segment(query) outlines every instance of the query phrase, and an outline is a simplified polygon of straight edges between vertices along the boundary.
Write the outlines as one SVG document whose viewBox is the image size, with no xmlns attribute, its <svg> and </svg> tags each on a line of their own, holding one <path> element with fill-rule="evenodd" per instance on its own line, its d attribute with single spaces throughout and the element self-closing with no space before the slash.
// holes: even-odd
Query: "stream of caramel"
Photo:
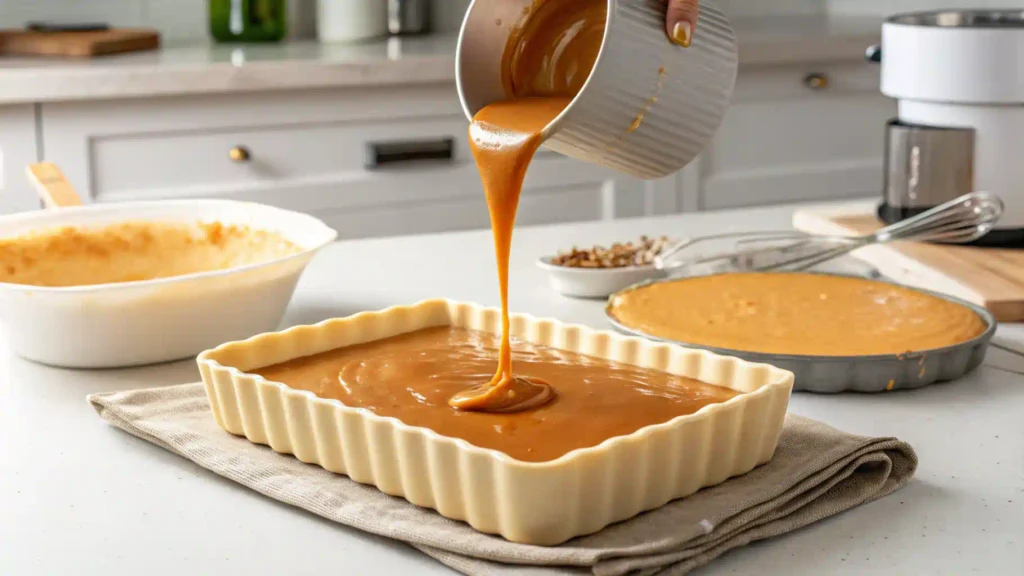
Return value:
<svg viewBox="0 0 1024 576">
<path fill-rule="evenodd" d="M 606 21 L 606 3 L 602 0 L 564 0 L 538 3 L 521 28 L 511 36 L 503 61 L 504 83 L 510 98 L 486 106 L 476 114 L 469 129 L 470 142 L 486 195 L 493 234 L 502 309 L 502 335 L 497 372 L 491 380 L 456 394 L 450 400 L 451 406 L 464 410 L 508 412 L 532 409 L 549 401 L 556 395 L 550 384 L 536 378 L 519 378 L 513 375 L 509 327 L 508 288 L 509 262 L 513 229 L 524 179 L 532 157 L 542 143 L 544 130 L 569 104 L 588 78 L 600 49 Z"/>
</svg>

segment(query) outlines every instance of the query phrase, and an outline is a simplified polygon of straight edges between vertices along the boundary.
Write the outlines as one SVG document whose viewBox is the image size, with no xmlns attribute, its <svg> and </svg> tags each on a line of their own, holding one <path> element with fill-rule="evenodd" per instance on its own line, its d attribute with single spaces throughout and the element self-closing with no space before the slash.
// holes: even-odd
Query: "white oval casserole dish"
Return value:
<svg viewBox="0 0 1024 576">
<path fill-rule="evenodd" d="M 186 358 L 218 344 L 276 329 L 303 270 L 318 250 L 333 241 L 337 233 L 315 217 L 260 204 L 225 200 L 175 200 L 88 205 L 0 216 L 0 237 L 8 238 L 65 226 L 96 227 L 129 221 L 213 222 L 275 232 L 302 248 L 302 252 L 284 258 L 232 268 L 145 281 L 73 287 L 45 287 L 0 283 L 0 319 L 6 326 L 11 347 L 20 356 L 40 363 L 71 368 L 106 368 L 148 364 Z"/>
<path fill-rule="evenodd" d="M 222 429 L 329 470 L 457 520 L 464 520 L 477 530 L 526 544 L 553 545 L 590 533 L 746 472 L 772 459 L 782 429 L 793 384 L 793 374 L 774 367 L 710 353 L 526 315 L 511 316 L 512 336 L 532 343 L 686 376 L 742 392 L 728 401 L 572 452 L 552 461 L 532 463 L 391 418 L 246 373 L 251 370 L 326 351 L 380 339 L 428 327 L 447 325 L 501 334 L 501 310 L 440 299 L 332 320 L 225 344 L 199 355 L 198 362 L 214 417 Z"/>
</svg>

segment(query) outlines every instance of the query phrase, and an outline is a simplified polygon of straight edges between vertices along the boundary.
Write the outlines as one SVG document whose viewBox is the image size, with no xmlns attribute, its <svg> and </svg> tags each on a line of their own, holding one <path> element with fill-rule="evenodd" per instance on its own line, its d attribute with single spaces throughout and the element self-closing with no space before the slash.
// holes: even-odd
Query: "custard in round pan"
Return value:
<svg viewBox="0 0 1024 576">
<path fill-rule="evenodd" d="M 624 327 L 658 338 L 700 346 L 761 353 L 816 356 L 849 356 L 898 354 L 942 348 L 972 340 L 986 331 L 986 323 L 970 308 L 923 292 L 892 284 L 862 278 L 806 273 L 730 273 L 655 283 L 627 290 L 612 297 L 608 314 Z"/>
</svg>

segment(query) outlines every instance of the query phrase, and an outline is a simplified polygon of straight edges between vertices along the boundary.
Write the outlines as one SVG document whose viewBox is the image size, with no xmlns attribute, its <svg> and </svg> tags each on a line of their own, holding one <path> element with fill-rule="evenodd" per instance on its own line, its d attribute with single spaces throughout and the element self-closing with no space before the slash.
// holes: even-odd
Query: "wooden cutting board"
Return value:
<svg viewBox="0 0 1024 576">
<path fill-rule="evenodd" d="M 999 321 L 1012 322 L 1024 321 L 1024 250 L 939 245 L 911 242 L 898 242 L 890 244 L 871 246 L 857 250 L 853 255 L 876 267 L 882 274 L 908 285 L 943 292 L 983 306 L 992 312 Z M 860 203 L 849 205 L 799 210 L 794 214 L 793 223 L 797 229 L 808 233 L 850 235 L 869 233 L 884 225 L 875 215 L 876 203 Z"/>
<path fill-rule="evenodd" d="M 156 30 L 146 29 L 108 29 L 110 30 L 71 32 L 39 32 L 23 30 L 0 30 L 0 54 L 5 55 L 32 56 L 55 56 L 87 58 L 103 55 L 135 51 L 155 49 L 159 47 L 159 34 Z"/>
</svg>

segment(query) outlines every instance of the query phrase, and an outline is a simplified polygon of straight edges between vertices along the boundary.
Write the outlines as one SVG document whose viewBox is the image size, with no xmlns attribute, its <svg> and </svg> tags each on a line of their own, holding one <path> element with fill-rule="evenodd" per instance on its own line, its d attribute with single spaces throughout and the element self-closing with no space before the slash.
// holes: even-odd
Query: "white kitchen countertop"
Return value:
<svg viewBox="0 0 1024 576">
<path fill-rule="evenodd" d="M 449 569 L 404 545 L 342 527 L 256 494 L 106 424 L 84 400 L 88 393 L 197 381 L 199 375 L 193 362 L 111 371 L 73 371 L 44 367 L 11 356 L 0 331 L 0 574 L 157 575 L 234 573 L 250 576 L 285 574 L 450 574 Z M 891 496 L 779 538 L 750 545 L 716 560 L 699 574 L 1024 574 L 1024 375 L 1024 359 L 992 349 L 985 366 L 960 381 L 883 395 L 793 395 L 790 410 L 851 432 L 900 437 L 917 449 L 921 465 L 913 482 Z M 498 298 L 489 230 L 471 232 L 337 243 L 318 256 L 301 281 L 285 322 L 304 323 L 434 297 L 452 297 L 496 306 Z M 551 292 L 533 260 L 558 248 L 634 238 L 642 234 L 699 235 L 731 229 L 788 229 L 793 207 L 762 209 L 517 229 L 512 258 L 511 303 L 513 310 L 606 328 L 601 301 L 568 300 Z M 996 337 L 1024 349 L 1024 326 L 1005 325 Z"/>
<path fill-rule="evenodd" d="M 311 41 L 276 44 L 168 46 L 156 51 L 116 55 L 87 60 L 0 57 L 0 104 L 254 91 L 258 90 L 401 85 L 454 81 L 455 36 L 430 36 L 419 38 L 390 39 L 361 44 L 321 44 Z M 862 60 L 865 49 L 880 40 L 881 19 L 849 16 L 780 16 L 759 18 L 738 18 L 734 22 L 740 47 L 740 64 L 751 65 Z"/>
</svg>

